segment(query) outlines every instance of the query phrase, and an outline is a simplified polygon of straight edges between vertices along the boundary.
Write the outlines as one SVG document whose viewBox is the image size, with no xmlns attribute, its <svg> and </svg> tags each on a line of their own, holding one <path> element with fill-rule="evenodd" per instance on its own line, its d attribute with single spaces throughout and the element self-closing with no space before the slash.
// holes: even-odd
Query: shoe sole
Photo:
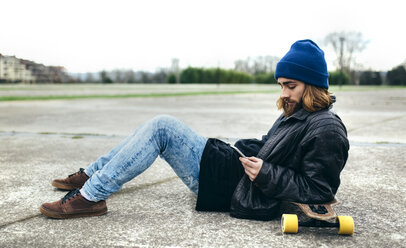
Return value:
<svg viewBox="0 0 406 248">
<path fill-rule="evenodd" d="M 53 211 L 47 209 L 42 206 L 40 208 L 40 212 L 46 216 L 51 218 L 60 219 L 65 219 L 74 218 L 85 217 L 98 216 L 103 215 L 107 213 L 107 207 L 102 209 L 95 212 L 90 212 L 70 213 L 60 213 Z"/>
<path fill-rule="evenodd" d="M 71 190 L 79 188 L 80 190 L 81 186 L 75 186 L 59 183 L 55 181 L 51 181 L 53 182 L 51 183 L 53 187 L 63 190 Z"/>
</svg>

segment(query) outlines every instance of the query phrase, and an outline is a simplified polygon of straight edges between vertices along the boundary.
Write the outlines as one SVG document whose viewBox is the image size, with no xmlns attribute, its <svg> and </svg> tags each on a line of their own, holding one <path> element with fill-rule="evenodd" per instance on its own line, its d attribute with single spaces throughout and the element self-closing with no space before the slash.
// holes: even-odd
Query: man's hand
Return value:
<svg viewBox="0 0 406 248">
<path fill-rule="evenodd" d="M 258 174 L 263 164 L 263 160 L 255 157 L 249 157 L 243 158 L 245 157 L 241 157 L 239 158 L 245 170 L 245 172 L 249 177 L 251 181 L 254 181 Z"/>
</svg>

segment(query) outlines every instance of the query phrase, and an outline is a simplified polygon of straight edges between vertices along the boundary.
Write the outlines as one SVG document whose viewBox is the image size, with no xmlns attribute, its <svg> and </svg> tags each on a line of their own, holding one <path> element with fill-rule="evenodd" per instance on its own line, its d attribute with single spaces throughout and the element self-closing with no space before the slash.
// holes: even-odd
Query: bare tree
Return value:
<svg viewBox="0 0 406 248">
<path fill-rule="evenodd" d="M 128 70 L 124 72 L 124 82 L 129 83 L 135 83 L 135 78 L 134 71 L 132 70 Z"/>
<path fill-rule="evenodd" d="M 332 46 L 337 56 L 337 61 L 338 68 L 341 73 L 346 72 L 350 75 L 353 82 L 354 80 L 354 76 L 352 72 L 353 65 L 356 65 L 356 54 L 362 52 L 366 48 L 367 43 L 369 42 L 362 37 L 362 33 L 358 32 L 350 31 L 346 32 L 337 32 L 329 33 L 325 38 L 325 44 Z"/>
<path fill-rule="evenodd" d="M 247 59 L 243 60 L 239 59 L 234 62 L 234 68 L 235 70 L 253 75 L 255 75 L 274 72 L 277 63 L 280 59 L 277 57 L 267 55 L 269 56 L 258 56 L 253 58 L 249 57 Z"/>
<path fill-rule="evenodd" d="M 93 83 L 95 81 L 94 77 L 92 73 L 88 72 L 87 74 L 86 72 L 85 81 L 85 82 L 89 83 Z"/>
<path fill-rule="evenodd" d="M 235 65 L 234 68 L 236 71 L 245 72 L 243 73 L 248 73 L 250 74 L 251 72 L 249 62 L 250 58 L 249 57 L 245 60 L 240 59 L 235 61 L 234 64 Z"/>
<path fill-rule="evenodd" d="M 259 56 L 254 59 L 254 60 L 252 68 L 253 68 L 253 75 L 262 74 L 266 73 L 267 67 L 266 69 L 266 64 L 263 56 Z"/>
<path fill-rule="evenodd" d="M 280 61 L 280 58 L 275 56 L 265 56 L 264 59 L 265 60 L 264 62 L 266 66 L 266 71 L 267 73 L 272 72 L 274 72 L 276 68 L 276 64 Z"/>
<path fill-rule="evenodd" d="M 158 68 L 154 74 L 152 76 L 152 82 L 155 83 L 165 83 L 167 82 L 167 78 L 169 74 L 168 71 L 168 69 L 164 68 Z"/>
<path fill-rule="evenodd" d="M 114 71 L 110 72 L 112 80 L 117 83 L 123 83 L 124 81 L 124 74 L 122 70 L 116 69 Z"/>
</svg>

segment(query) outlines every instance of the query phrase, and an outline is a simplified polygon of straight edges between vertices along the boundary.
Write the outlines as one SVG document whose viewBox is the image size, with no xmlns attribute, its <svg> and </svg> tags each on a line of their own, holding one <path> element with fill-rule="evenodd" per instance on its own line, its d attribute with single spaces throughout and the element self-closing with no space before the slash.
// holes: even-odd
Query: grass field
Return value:
<svg viewBox="0 0 406 248">
<path fill-rule="evenodd" d="M 185 96 L 208 95 L 240 94 L 259 93 L 278 93 L 280 89 L 279 85 L 239 84 L 177 84 L 177 85 L 163 84 L 66 84 L 58 85 L 54 84 L 18 85 L 0 85 L 0 101 L 48 100 L 68 100 L 81 99 L 104 98 L 125 98 L 148 97 L 162 97 Z M 405 87 L 381 86 L 333 86 L 328 89 L 332 92 L 349 91 L 361 91 L 394 90 Z"/>
</svg>

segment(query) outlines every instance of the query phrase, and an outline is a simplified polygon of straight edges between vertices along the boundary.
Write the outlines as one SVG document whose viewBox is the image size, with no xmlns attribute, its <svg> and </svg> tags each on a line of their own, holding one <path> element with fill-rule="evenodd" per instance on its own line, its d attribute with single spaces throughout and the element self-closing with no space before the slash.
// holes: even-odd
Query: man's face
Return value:
<svg viewBox="0 0 406 248">
<path fill-rule="evenodd" d="M 280 98 L 280 102 L 281 100 L 283 104 L 284 114 L 287 117 L 291 115 L 297 111 L 302 107 L 302 98 L 305 87 L 305 84 L 302 82 L 297 80 L 280 77 L 277 81 L 280 86 L 281 86 L 282 92 Z"/>
</svg>

